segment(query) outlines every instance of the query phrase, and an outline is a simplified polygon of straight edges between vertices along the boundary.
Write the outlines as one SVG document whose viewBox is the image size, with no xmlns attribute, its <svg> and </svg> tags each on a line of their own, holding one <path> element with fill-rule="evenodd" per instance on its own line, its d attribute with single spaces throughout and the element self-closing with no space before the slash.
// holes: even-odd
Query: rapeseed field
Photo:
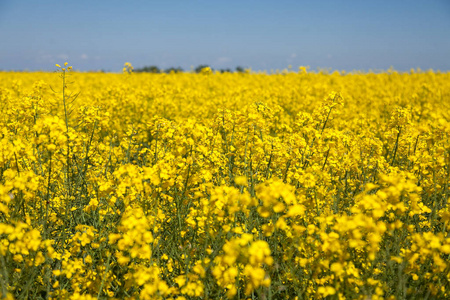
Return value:
<svg viewBox="0 0 450 300">
<path fill-rule="evenodd" d="M 382 299 L 450 299 L 450 205 L 450 74 L 419 70 L 403 73 L 391 70 L 381 73 L 307 72 L 307 68 L 270 74 L 247 71 L 243 73 L 217 73 L 205 68 L 201 73 L 134 74 L 130 64 L 125 65 L 123 74 L 85 73 L 73 72 L 66 62 L 53 73 L 35 72 L 0 72 L 0 295 L 7 299 Z"/>
</svg>

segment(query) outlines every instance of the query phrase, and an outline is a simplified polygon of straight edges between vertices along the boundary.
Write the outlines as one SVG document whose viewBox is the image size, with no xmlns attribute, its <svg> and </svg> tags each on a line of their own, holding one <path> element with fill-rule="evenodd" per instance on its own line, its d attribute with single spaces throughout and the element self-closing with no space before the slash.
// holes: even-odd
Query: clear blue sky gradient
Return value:
<svg viewBox="0 0 450 300">
<path fill-rule="evenodd" d="M 450 0 L 389 0 L 263 1 L 153 1 L 79 0 L 75 1 L 51 0 L 0 0 L 0 70 L 54 70 L 54 64 L 67 61 L 77 69 L 85 71 L 94 70 L 120 71 L 125 62 L 130 62 L 136 67 L 155 65 L 164 68 L 181 66 L 185 71 L 200 64 L 208 64 L 215 68 L 249 67 L 255 70 L 268 70 L 283 69 L 291 65 L 295 71 L 301 65 L 317 68 L 365 71 L 387 69 L 391 66 L 400 71 L 407 71 L 411 68 L 431 69 L 445 71 L 450 71 Z"/>
</svg>

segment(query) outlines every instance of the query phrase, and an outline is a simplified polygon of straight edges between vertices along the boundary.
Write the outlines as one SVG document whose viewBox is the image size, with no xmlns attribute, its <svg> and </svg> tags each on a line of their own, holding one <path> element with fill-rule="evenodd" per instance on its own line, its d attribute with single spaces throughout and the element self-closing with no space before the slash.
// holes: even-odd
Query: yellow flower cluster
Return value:
<svg viewBox="0 0 450 300">
<path fill-rule="evenodd" d="M 267 277 L 263 265 L 271 266 L 273 262 L 269 245 L 263 240 L 253 241 L 253 235 L 245 233 L 240 237 L 233 238 L 225 243 L 223 247 L 223 254 L 215 257 L 215 265 L 213 268 L 212 273 L 221 287 L 227 289 L 227 296 L 231 298 L 237 294 L 239 277 L 242 276 L 242 281 L 245 286 L 245 294 L 248 295 L 260 286 L 264 286 L 268 287 L 270 284 L 270 278 Z"/>
<path fill-rule="evenodd" d="M 11 299 L 222 299 L 226 298 L 279 299 L 361 299 L 450 298 L 450 137 L 450 74 L 435 72 L 400 73 L 390 70 L 380 74 L 309 72 L 302 66 L 297 74 L 288 70 L 277 74 L 255 73 L 216 73 L 207 67 L 199 73 L 134 74 L 132 64 L 125 64 L 123 74 L 77 73 L 66 62 L 56 73 L 28 73 L 0 72 L 0 297 Z"/>
</svg>

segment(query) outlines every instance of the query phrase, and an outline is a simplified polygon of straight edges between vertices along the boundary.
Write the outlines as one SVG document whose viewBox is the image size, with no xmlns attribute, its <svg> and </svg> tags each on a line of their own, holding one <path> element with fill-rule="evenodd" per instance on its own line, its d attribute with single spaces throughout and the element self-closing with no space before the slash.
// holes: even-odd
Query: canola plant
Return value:
<svg viewBox="0 0 450 300">
<path fill-rule="evenodd" d="M 385 299 L 450 299 L 450 205 L 450 74 L 430 71 L 367 73 L 285 71 L 274 74 L 258 73 L 216 73 L 206 68 L 201 73 L 133 74 L 131 64 L 126 64 L 123 74 L 73 72 L 67 63 L 54 72 L 0 72 L 0 297 L 8 299 Z"/>
</svg>

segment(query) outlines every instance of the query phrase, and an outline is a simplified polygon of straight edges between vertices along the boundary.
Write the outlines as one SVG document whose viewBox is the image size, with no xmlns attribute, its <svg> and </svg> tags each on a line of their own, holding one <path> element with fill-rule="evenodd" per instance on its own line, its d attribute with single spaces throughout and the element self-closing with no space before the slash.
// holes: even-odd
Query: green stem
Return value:
<svg viewBox="0 0 450 300">
<path fill-rule="evenodd" d="M 62 90 L 63 98 L 64 109 L 65 117 L 65 121 L 67 134 L 68 136 L 69 131 L 68 120 L 67 109 L 65 93 L 66 83 L 66 79 L 65 70 L 62 71 L 63 86 Z"/>
<path fill-rule="evenodd" d="M 398 147 L 399 139 L 401 133 L 401 129 L 399 126 L 398 131 L 398 132 L 396 140 L 395 149 L 394 147 L 394 152 L 391 164 L 393 166 L 394 164 L 397 151 Z"/>
<path fill-rule="evenodd" d="M 0 255 L 0 259 L 2 266 L 2 273 L 0 277 L 1 277 L 2 298 L 2 299 L 6 299 L 7 295 L 8 280 L 8 276 L 5 259 L 3 255 Z"/>
<path fill-rule="evenodd" d="M 50 185 L 51 177 L 52 157 L 50 153 L 49 164 L 49 168 L 48 181 L 47 192 L 46 209 L 45 213 L 44 232 L 44 239 L 47 239 L 48 237 L 48 215 L 50 200 Z"/>
<path fill-rule="evenodd" d="M 99 299 L 105 282 L 108 271 L 109 271 L 110 265 L 111 253 L 108 257 L 106 264 L 105 272 L 102 278 L 102 281 L 98 292 L 97 299 Z"/>
</svg>

